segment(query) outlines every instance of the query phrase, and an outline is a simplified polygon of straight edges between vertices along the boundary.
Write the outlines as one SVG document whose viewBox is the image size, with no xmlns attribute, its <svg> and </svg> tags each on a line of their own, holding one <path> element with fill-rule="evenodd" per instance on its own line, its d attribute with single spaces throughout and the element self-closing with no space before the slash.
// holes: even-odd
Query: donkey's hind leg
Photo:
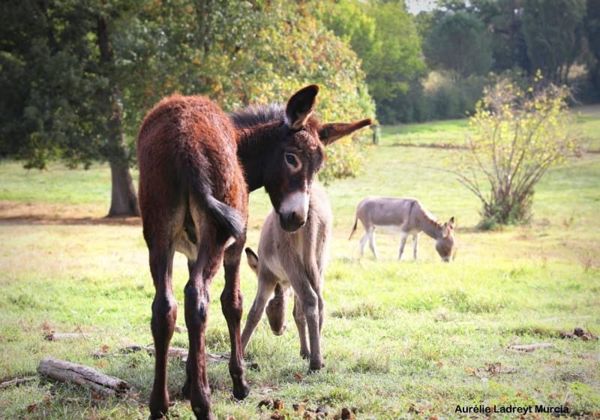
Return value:
<svg viewBox="0 0 600 420">
<path fill-rule="evenodd" d="M 375 226 L 371 227 L 368 233 L 369 243 L 370 248 L 376 260 L 378 259 L 377 251 L 375 243 L 374 233 L 375 231 Z"/>
<path fill-rule="evenodd" d="M 167 357 L 169 345 L 175 328 L 177 313 L 177 305 L 172 290 L 172 265 L 174 250 L 166 232 L 160 235 L 154 235 L 148 234 L 149 229 L 145 229 L 149 248 L 150 266 L 155 288 L 155 295 L 152 305 L 152 312 L 151 327 L 155 349 L 155 375 L 150 400 L 150 406 L 151 418 L 161 418 L 167 413 L 169 405 L 169 397 L 167 387 Z"/>
<path fill-rule="evenodd" d="M 367 242 L 369 238 L 368 230 L 366 230 L 364 234 L 361 238 L 359 244 L 360 253 L 360 257 L 363 257 L 364 255 L 364 249 Z"/>
<path fill-rule="evenodd" d="M 192 268 L 190 278 L 185 287 L 185 317 L 189 340 L 189 352 L 187 364 L 187 382 L 191 406 L 197 419 L 212 419 L 210 412 L 210 389 L 206 372 L 205 334 L 209 303 L 209 287 L 212 280 L 217 271 L 223 256 L 224 245 L 227 238 L 217 235 L 216 227 L 207 223 L 201 235 L 201 241 L 198 247 L 198 256 Z"/>
<path fill-rule="evenodd" d="M 233 393 L 235 398 L 240 400 L 245 398 L 249 392 L 249 388 L 244 378 L 243 363 L 244 346 L 243 346 L 240 333 L 240 326 L 242 314 L 242 297 L 240 289 L 240 267 L 241 255 L 244 248 L 245 238 L 239 238 L 235 243 L 225 250 L 224 264 L 225 276 L 225 286 L 221 295 L 221 301 L 222 311 L 226 319 L 230 336 L 231 352 L 229 364 L 229 369 L 233 384 Z"/>
</svg>

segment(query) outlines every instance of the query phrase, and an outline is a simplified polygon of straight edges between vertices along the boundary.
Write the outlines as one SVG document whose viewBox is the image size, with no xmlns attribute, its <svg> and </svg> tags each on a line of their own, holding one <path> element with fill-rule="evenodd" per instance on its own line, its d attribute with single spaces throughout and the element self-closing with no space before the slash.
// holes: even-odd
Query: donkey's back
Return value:
<svg viewBox="0 0 600 420">
<path fill-rule="evenodd" d="M 372 197 L 363 199 L 358 205 L 356 212 L 356 218 L 367 228 L 371 226 L 396 226 L 400 227 L 409 224 L 412 211 L 416 208 L 422 210 L 423 208 L 419 201 L 413 198 Z"/>
<path fill-rule="evenodd" d="M 195 260 L 198 252 L 197 245 L 207 224 L 217 227 L 217 236 L 238 237 L 244 229 L 246 208 L 245 203 L 246 190 L 245 183 L 237 158 L 236 133 L 228 116 L 214 103 L 202 96 L 186 96 L 174 95 L 160 101 L 147 115 L 142 124 L 138 137 L 137 147 L 140 172 L 139 197 L 146 240 L 151 242 L 162 241 L 172 242 L 177 250 L 182 252 L 191 260 Z M 231 175 L 223 178 L 223 173 Z"/>
</svg>

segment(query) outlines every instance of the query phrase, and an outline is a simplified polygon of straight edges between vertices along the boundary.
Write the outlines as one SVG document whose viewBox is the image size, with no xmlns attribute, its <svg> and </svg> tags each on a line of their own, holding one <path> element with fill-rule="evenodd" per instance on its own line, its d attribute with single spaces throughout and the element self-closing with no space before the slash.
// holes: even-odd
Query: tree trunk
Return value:
<svg viewBox="0 0 600 420">
<path fill-rule="evenodd" d="M 129 168 L 129 160 L 123 132 L 123 116 L 122 95 L 115 77 L 114 64 L 114 55 L 109 35 L 108 23 L 105 16 L 98 16 L 97 34 L 101 65 L 103 66 L 109 83 L 106 93 L 107 116 L 108 114 L 106 156 L 109 162 L 111 170 L 111 202 L 108 217 L 140 216 L 140 212 Z"/>
<path fill-rule="evenodd" d="M 115 162 L 110 162 L 111 176 L 111 204 L 108 216 L 109 217 L 139 216 L 140 212 L 132 179 L 128 165 Z"/>
</svg>

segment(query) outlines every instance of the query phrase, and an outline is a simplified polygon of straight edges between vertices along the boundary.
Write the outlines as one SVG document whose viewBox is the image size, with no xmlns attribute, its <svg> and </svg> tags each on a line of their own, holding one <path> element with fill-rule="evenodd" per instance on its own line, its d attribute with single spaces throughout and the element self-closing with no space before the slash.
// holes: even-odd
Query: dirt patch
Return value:
<svg viewBox="0 0 600 420">
<path fill-rule="evenodd" d="M 7 201 L 0 201 L 0 224 L 19 225 L 140 225 L 142 220 L 138 217 L 107 218 L 100 208 L 95 205 L 71 205 L 48 203 L 27 203 Z"/>
</svg>

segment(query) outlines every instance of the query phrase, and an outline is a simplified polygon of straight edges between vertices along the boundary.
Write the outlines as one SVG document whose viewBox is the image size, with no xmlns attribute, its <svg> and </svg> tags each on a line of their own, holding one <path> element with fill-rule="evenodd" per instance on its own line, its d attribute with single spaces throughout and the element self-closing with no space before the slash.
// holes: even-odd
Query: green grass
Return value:
<svg viewBox="0 0 600 420">
<path fill-rule="evenodd" d="M 456 405 L 568 405 L 571 411 L 587 417 L 600 413 L 599 341 L 563 340 L 558 333 L 579 326 L 600 335 L 600 248 L 598 211 L 600 203 L 600 155 L 593 152 L 550 171 L 536 190 L 532 224 L 484 233 L 473 230 L 479 219 L 477 200 L 445 172 L 457 150 L 427 147 L 402 147 L 397 143 L 449 143 L 461 141 L 467 130 L 463 120 L 397 127 L 384 127 L 381 146 L 368 148 L 363 171 L 357 178 L 337 181 L 327 187 L 335 215 L 334 236 L 325 287 L 326 315 L 323 343 L 326 369 L 307 376 L 307 362 L 300 358 L 297 332 L 288 307 L 288 329 L 282 337 L 273 336 L 263 320 L 253 337 L 247 357 L 261 369 L 246 370 L 252 391 L 244 402 L 233 402 L 228 367 L 220 363 L 208 365 L 214 410 L 218 418 L 270 418 L 271 410 L 258 410 L 258 403 L 265 398 L 284 400 L 284 414 L 295 419 L 293 404 L 305 401 L 308 408 L 327 406 L 332 416 L 345 407 L 356 407 L 359 418 L 454 418 Z M 38 381 L 0 391 L 0 418 L 146 418 L 153 367 L 152 357 L 142 354 L 118 355 L 118 349 L 130 343 L 150 344 L 150 304 L 154 295 L 140 226 L 69 223 L 81 215 L 102 217 L 108 208 L 110 182 L 108 167 L 99 165 L 87 171 L 70 171 L 54 164 L 45 172 L 25 171 L 15 162 L 0 162 L 0 379 L 33 375 L 41 357 L 52 356 L 90 365 L 130 382 L 137 392 L 131 400 L 96 401 L 78 387 Z M 429 237 L 420 239 L 420 261 L 395 261 L 399 237 L 385 233 L 376 235 L 381 261 L 358 257 L 357 243 L 360 231 L 348 242 L 356 204 L 367 195 L 415 196 L 442 220 L 454 215 L 459 223 L 457 260 L 450 264 L 441 264 Z M 213 284 L 207 342 L 210 353 L 229 352 L 228 336 L 218 297 L 224 282 L 220 271 Z M 271 205 L 263 190 L 251 194 L 251 217 L 248 244 L 256 249 L 260 227 Z M 577 126 L 588 133 L 591 144 L 600 144 L 600 109 L 587 107 Z M 183 288 L 188 273 L 183 256 L 175 256 L 175 293 L 180 306 L 178 324 L 183 326 Z M 47 330 L 88 332 L 89 338 L 72 342 L 48 342 L 42 338 Z M 247 310 L 257 289 L 254 273 L 242 266 L 242 286 Z M 178 361 L 170 362 L 169 389 L 177 397 L 186 368 Z M 519 354 L 508 349 L 511 344 L 550 342 L 555 347 Z M 172 417 L 193 418 L 188 402 L 175 398 Z M 49 213 L 51 224 L 39 224 L 24 216 Z M 91 355 L 105 345 L 115 355 L 96 360 Z M 187 336 L 176 333 L 171 344 L 186 347 Z M 490 372 L 488 366 L 501 363 L 501 373 Z M 55 223 L 67 214 L 67 223 Z"/>
</svg>

